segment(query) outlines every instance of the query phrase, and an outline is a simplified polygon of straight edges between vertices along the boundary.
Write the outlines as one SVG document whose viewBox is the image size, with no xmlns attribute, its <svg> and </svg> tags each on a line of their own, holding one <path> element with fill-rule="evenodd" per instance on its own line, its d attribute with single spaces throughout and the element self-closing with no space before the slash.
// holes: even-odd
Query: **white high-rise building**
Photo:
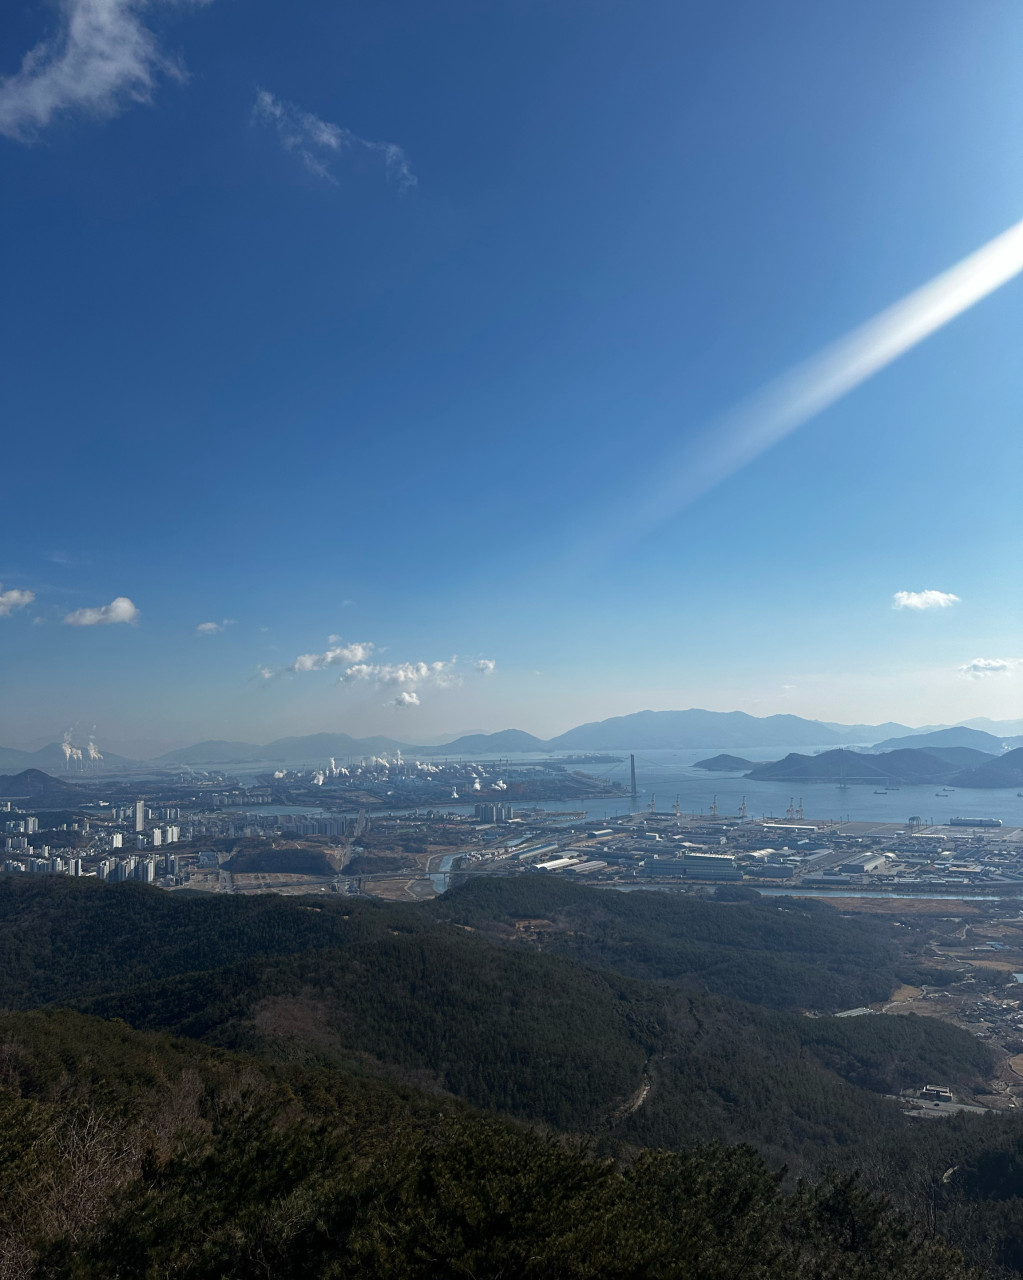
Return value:
<svg viewBox="0 0 1023 1280">
<path fill-rule="evenodd" d="M 146 812 L 144 800 L 141 799 L 135 802 L 134 813 L 134 825 L 136 834 L 145 831 L 145 824 Z"/>
<path fill-rule="evenodd" d="M 154 848 L 159 847 L 162 843 L 162 830 L 158 827 L 153 829 L 152 834 L 152 844 Z"/>
</svg>

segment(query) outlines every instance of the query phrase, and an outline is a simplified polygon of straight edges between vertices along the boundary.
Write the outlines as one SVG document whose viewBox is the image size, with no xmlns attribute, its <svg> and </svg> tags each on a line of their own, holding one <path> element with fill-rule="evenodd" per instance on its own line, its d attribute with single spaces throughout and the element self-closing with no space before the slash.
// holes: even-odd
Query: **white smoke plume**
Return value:
<svg viewBox="0 0 1023 1280">
<path fill-rule="evenodd" d="M 85 767 L 83 756 L 83 750 L 73 745 L 73 730 L 69 729 L 64 732 L 60 746 L 64 755 L 66 771 L 84 771 Z M 90 741 L 90 748 L 89 759 L 93 759 L 92 752 L 94 748 Z M 99 759 L 103 758 L 96 753 Z"/>
<path fill-rule="evenodd" d="M 103 759 L 102 753 L 100 753 L 92 736 L 90 736 L 88 740 L 86 751 L 90 762 L 97 762 Z"/>
</svg>

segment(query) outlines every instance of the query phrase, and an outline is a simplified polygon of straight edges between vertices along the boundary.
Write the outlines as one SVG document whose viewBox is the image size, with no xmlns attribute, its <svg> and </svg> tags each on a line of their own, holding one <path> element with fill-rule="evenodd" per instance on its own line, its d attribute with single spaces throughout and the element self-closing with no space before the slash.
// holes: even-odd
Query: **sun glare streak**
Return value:
<svg viewBox="0 0 1023 1280">
<path fill-rule="evenodd" d="M 668 519 L 1010 280 L 1023 271 L 1023 219 L 968 257 L 776 380 L 721 419 L 700 440 L 674 457 L 668 467 L 673 478 L 635 513 L 636 533 Z"/>
</svg>

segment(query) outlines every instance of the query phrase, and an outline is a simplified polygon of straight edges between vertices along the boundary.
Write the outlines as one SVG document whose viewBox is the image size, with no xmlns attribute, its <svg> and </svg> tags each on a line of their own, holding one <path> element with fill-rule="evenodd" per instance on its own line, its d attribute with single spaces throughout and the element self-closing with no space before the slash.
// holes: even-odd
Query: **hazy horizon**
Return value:
<svg viewBox="0 0 1023 1280">
<path fill-rule="evenodd" d="M 279 738 L 312 736 L 318 734 L 347 734 L 354 738 L 388 737 L 412 746 L 437 747 L 460 738 L 499 733 L 508 730 L 520 730 L 547 741 L 582 725 L 614 717 L 590 717 L 592 718 L 564 725 L 552 733 L 540 734 L 524 724 L 510 723 L 491 729 L 470 728 L 433 735 L 400 736 L 373 732 L 355 734 L 345 727 L 329 726 L 297 734 L 282 734 L 271 737 L 244 739 L 222 734 L 200 735 L 174 740 L 119 738 L 115 736 L 101 742 L 94 730 L 83 732 L 74 728 L 23 739 L 0 742 L 0 746 L 25 751 L 35 751 L 59 742 L 65 737 L 74 745 L 85 748 L 91 740 L 97 749 L 134 759 L 145 760 L 205 741 L 244 741 L 256 745 L 264 745 Z M 905 728 L 922 732 L 960 725 L 997 733 L 997 726 L 1001 724 L 1003 736 L 1015 736 L 1023 731 L 1023 721 L 1004 720 L 997 721 L 989 717 L 970 717 L 963 720 L 914 725 L 889 719 L 878 721 L 878 725 L 903 724 Z M 818 717 L 799 717 L 827 725 L 873 722 L 825 721 Z M 659 708 L 663 711 L 709 711 L 713 708 Z M 766 718 L 774 714 L 795 714 L 788 712 L 764 712 L 757 718 Z M 780 738 L 773 746 L 784 747 L 788 745 Z M 716 749 L 713 740 L 704 745 L 709 750 Z M 655 710 L 640 707 L 637 712 Z"/>
</svg>

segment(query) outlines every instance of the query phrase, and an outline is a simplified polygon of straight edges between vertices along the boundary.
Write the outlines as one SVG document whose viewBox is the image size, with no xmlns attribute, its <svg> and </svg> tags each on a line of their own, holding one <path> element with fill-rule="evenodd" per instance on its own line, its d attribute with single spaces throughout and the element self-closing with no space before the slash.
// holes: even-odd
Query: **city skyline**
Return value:
<svg viewBox="0 0 1023 1280">
<path fill-rule="evenodd" d="M 256 741 L 328 730 L 426 743 L 443 735 L 519 727 L 544 738 L 606 716 L 691 706 L 847 722 L 926 724 L 1023 717 L 1019 542 L 1012 481 L 1020 461 L 1018 353 L 1023 288 L 1011 253 L 962 300 L 869 357 L 869 380 L 831 376 L 821 360 L 1020 223 L 1023 164 L 1016 152 L 1023 14 L 980 2 L 967 29 L 952 2 L 829 6 L 787 0 L 767 15 L 751 3 L 565 11 L 330 7 L 109 5 L 107 25 L 84 35 L 91 0 L 72 0 L 59 16 L 41 4 L 5 16 L 0 106 L 8 370 L 2 399 L 10 437 L 0 593 L 0 746 L 59 741 L 62 733 L 171 747 L 213 736 Z M 819 372 L 805 414 L 748 415 L 798 370 Z"/>
</svg>

